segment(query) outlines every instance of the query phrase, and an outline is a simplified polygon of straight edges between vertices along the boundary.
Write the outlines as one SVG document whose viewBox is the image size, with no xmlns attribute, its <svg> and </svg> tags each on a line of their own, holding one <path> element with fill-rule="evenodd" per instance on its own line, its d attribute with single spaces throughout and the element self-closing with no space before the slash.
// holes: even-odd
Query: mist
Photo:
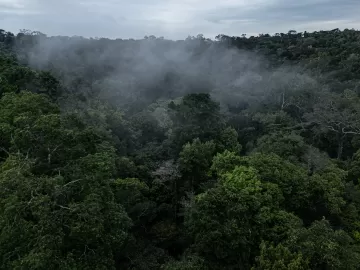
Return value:
<svg viewBox="0 0 360 270">
<path fill-rule="evenodd" d="M 160 101 L 176 99 L 190 93 L 210 93 L 215 100 L 219 101 L 225 110 L 229 106 L 237 106 L 241 103 L 249 105 L 256 103 L 281 103 L 281 93 L 285 91 L 295 91 L 304 87 L 316 89 L 320 87 L 318 82 L 298 66 L 282 65 L 275 68 L 262 53 L 241 50 L 230 48 L 222 42 L 209 40 L 201 36 L 176 41 L 151 37 L 146 39 L 134 40 L 89 39 L 80 37 L 54 37 L 38 36 L 32 45 L 18 50 L 18 56 L 21 61 L 38 70 L 49 70 L 61 81 L 67 92 L 76 95 L 89 96 L 108 101 L 113 105 L 124 109 L 131 108 L 137 111 L 145 109 L 148 105 Z"/>
</svg>

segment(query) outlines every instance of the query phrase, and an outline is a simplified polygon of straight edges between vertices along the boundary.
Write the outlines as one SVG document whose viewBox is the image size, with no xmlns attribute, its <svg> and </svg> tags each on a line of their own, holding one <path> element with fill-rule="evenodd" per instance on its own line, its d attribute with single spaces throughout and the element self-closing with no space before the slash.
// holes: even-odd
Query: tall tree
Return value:
<svg viewBox="0 0 360 270">
<path fill-rule="evenodd" d="M 344 145 L 345 142 L 348 137 L 356 135 L 360 135 L 360 121 L 358 116 L 360 112 L 359 99 L 355 93 L 351 91 L 345 91 L 342 95 L 326 92 L 322 93 L 321 97 L 315 105 L 312 112 L 305 114 L 305 118 L 311 123 L 315 124 L 316 128 L 315 132 L 331 132 L 336 136 L 337 148 L 337 158 L 341 159 L 343 155 Z"/>
</svg>

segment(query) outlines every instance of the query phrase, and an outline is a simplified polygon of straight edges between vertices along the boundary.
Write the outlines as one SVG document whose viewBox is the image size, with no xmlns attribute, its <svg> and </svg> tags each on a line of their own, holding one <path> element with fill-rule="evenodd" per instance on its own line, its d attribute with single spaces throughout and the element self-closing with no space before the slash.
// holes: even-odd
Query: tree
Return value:
<svg viewBox="0 0 360 270">
<path fill-rule="evenodd" d="M 353 241 L 347 233 L 341 230 L 333 230 L 327 220 L 323 220 L 319 221 L 315 221 L 308 229 L 304 228 L 298 231 L 289 242 L 290 250 L 296 250 L 301 252 L 305 258 L 309 260 L 311 270 L 312 269 L 357 269 L 359 260 L 360 260 L 359 253 L 355 246 L 353 245 Z"/>
<path fill-rule="evenodd" d="M 281 200 L 281 193 L 274 184 L 262 184 L 257 175 L 257 171 L 250 167 L 238 166 L 232 172 L 224 175 L 219 185 L 197 196 L 191 206 L 188 210 L 186 218 L 186 224 L 188 229 L 194 240 L 193 248 L 195 252 L 205 259 L 205 264 L 213 269 L 245 269 L 249 267 L 264 232 L 261 228 L 267 223 L 269 216 L 269 212 L 276 211 L 278 205 Z"/>
<path fill-rule="evenodd" d="M 358 116 L 360 112 L 359 99 L 352 91 L 345 91 L 343 95 L 338 95 L 331 93 L 323 93 L 322 97 L 314 107 L 312 112 L 305 114 L 305 118 L 311 123 L 314 124 L 320 128 L 320 130 L 314 132 L 331 132 L 336 135 L 337 147 L 337 158 L 341 160 L 345 141 L 349 136 L 360 135 L 360 122 Z"/>
<path fill-rule="evenodd" d="M 181 174 L 179 170 L 179 165 L 172 160 L 169 160 L 162 163 L 156 170 L 153 174 L 156 177 L 152 183 L 152 196 L 154 200 L 157 204 L 162 206 L 162 212 L 167 216 L 176 221 L 178 217 L 179 210 L 181 199 L 180 189 L 181 185 Z"/>
<path fill-rule="evenodd" d="M 305 143 L 303 137 L 302 137 L 294 132 L 288 133 L 290 132 L 283 132 L 279 131 L 281 132 L 276 132 L 265 135 L 258 139 L 256 147 L 253 151 L 268 154 L 273 153 L 287 160 L 294 162 L 301 162 L 306 153 L 307 153 L 308 147 Z"/>
<path fill-rule="evenodd" d="M 217 147 L 219 152 L 221 152 L 225 150 L 228 150 L 232 152 L 239 153 L 241 152 L 242 148 L 241 144 L 238 141 L 238 135 L 237 131 L 234 128 L 228 127 L 222 131 L 220 135 L 219 141 Z"/>
<path fill-rule="evenodd" d="M 188 143 L 184 145 L 183 149 L 180 153 L 179 164 L 179 170 L 182 175 L 182 187 L 187 191 L 199 192 L 201 185 L 205 183 L 208 179 L 208 172 L 210 168 L 213 155 L 214 155 L 216 144 L 211 141 L 203 143 L 198 139 L 194 139 L 192 143 Z"/>
<path fill-rule="evenodd" d="M 175 236 L 177 236 L 176 228 L 170 226 L 163 230 L 155 230 L 159 227 L 158 215 L 158 211 L 156 202 L 152 200 L 150 188 L 143 182 L 134 178 L 128 178 L 126 179 L 118 179 L 112 182 L 112 186 L 116 202 L 123 205 L 132 221 L 133 225 L 129 232 L 129 236 L 125 245 L 118 248 L 116 256 L 117 260 L 117 268 L 129 268 L 144 269 L 159 268 L 162 262 L 167 256 L 161 245 L 167 241 L 173 241 Z"/>
<path fill-rule="evenodd" d="M 260 247 L 260 256 L 256 260 L 256 266 L 252 267 L 252 270 L 260 269 L 263 270 L 309 270 L 309 263 L 303 256 L 300 252 L 296 253 L 292 253 L 288 248 L 280 244 L 276 246 L 269 245 L 263 242 Z"/>
<path fill-rule="evenodd" d="M 202 141 L 208 141 L 217 138 L 219 135 L 223 126 L 223 121 L 221 117 L 219 104 L 212 100 L 209 94 L 199 93 L 201 94 L 189 94 L 184 96 L 180 104 L 176 104 L 172 101 L 169 105 L 170 112 L 173 122 L 173 140 L 176 146 L 181 146 L 194 139 L 198 138 Z"/>
<path fill-rule="evenodd" d="M 337 215 L 341 213 L 342 209 L 346 203 L 344 199 L 345 188 L 346 172 L 332 164 L 325 168 L 320 172 L 316 173 L 310 177 L 309 185 L 310 183 L 309 195 L 310 195 L 308 199 L 311 206 L 309 209 L 308 214 L 309 218 L 310 216 L 315 215 L 313 219 L 318 219 L 324 216 Z"/>
<path fill-rule="evenodd" d="M 160 269 L 167 270 L 193 270 L 202 269 L 206 270 L 209 269 L 206 265 L 203 259 L 197 256 L 192 255 L 182 259 L 181 261 L 171 261 L 169 262 Z"/>
<path fill-rule="evenodd" d="M 220 177 L 220 176 L 225 174 L 234 170 L 236 166 L 240 166 L 244 163 L 244 159 L 240 157 L 237 153 L 231 152 L 228 150 L 226 150 L 222 153 L 217 153 L 214 157 L 212 161 L 211 172 L 215 173 L 216 175 Z"/>
<path fill-rule="evenodd" d="M 46 269 L 50 267 L 54 269 L 72 269 L 76 268 L 87 269 L 114 269 L 114 258 L 115 250 L 124 244 L 131 222 L 122 206 L 116 203 L 109 185 L 108 170 L 111 166 L 111 158 L 109 153 L 99 153 L 95 155 L 90 155 L 75 162 L 69 175 L 52 177 L 38 177 L 30 174 L 34 161 L 20 155 L 11 155 L 0 167 L 0 183 L 2 187 L 0 197 L 0 242 L 1 246 L 0 251 L 2 257 L 1 268 L 6 269 L 22 268 L 33 269 Z"/>
<path fill-rule="evenodd" d="M 263 154 L 258 153 L 244 158 L 244 164 L 255 168 L 259 171 L 259 176 L 262 181 L 273 183 L 279 186 L 285 199 L 286 204 L 284 208 L 290 211 L 297 211 L 308 208 L 309 199 L 309 179 L 307 175 L 306 170 L 287 161 L 274 154 Z"/>
<path fill-rule="evenodd" d="M 353 156 L 350 164 L 349 173 L 349 178 L 355 183 L 359 183 L 360 179 L 360 150 L 358 150 Z"/>
</svg>

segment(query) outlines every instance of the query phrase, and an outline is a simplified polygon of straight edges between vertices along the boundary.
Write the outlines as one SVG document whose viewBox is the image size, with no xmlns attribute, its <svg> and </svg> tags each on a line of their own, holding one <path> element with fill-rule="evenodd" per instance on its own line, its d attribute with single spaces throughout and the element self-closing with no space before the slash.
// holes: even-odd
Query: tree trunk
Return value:
<svg viewBox="0 0 360 270">
<path fill-rule="evenodd" d="M 174 195 L 175 198 L 174 207 L 174 218 L 175 222 L 177 222 L 178 210 L 178 195 L 179 191 L 178 190 L 177 179 L 175 179 L 174 181 L 175 189 L 174 187 L 175 193 L 174 191 L 175 195 L 174 193 L 175 197 Z"/>
<path fill-rule="evenodd" d="M 339 160 L 340 160 L 342 156 L 343 151 L 343 147 L 345 135 L 339 135 L 338 142 L 337 158 Z"/>
</svg>

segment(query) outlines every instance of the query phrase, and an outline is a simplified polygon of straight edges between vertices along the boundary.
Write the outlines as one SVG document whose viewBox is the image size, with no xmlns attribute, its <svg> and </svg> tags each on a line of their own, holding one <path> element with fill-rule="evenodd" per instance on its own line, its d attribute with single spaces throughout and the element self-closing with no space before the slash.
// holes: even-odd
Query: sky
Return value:
<svg viewBox="0 0 360 270">
<path fill-rule="evenodd" d="M 194 36 L 201 34 L 208 38 L 213 38 L 219 34 L 240 36 L 241 34 L 254 35 L 265 33 L 287 32 L 288 30 L 305 31 L 312 31 L 351 28 L 360 29 L 360 0 L 0 0 L 0 29 L 16 33 L 21 29 L 28 29 L 41 32 L 50 36 L 55 35 L 119 38 L 142 38 L 147 35 L 162 36 L 169 39 L 184 39 L 189 35 Z"/>
</svg>

